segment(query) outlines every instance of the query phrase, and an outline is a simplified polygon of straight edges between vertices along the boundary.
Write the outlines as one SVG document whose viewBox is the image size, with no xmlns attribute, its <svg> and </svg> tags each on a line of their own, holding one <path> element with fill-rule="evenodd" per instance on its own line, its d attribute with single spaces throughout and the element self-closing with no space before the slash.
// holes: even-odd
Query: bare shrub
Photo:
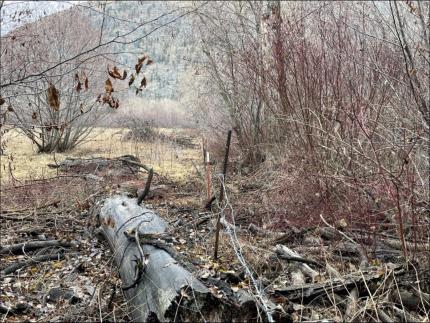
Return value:
<svg viewBox="0 0 430 323">
<path fill-rule="evenodd" d="M 94 124 L 101 116 L 100 106 L 95 99 L 101 89 L 103 72 L 96 70 L 106 62 L 102 59 L 96 59 L 85 56 L 68 60 L 66 65 L 61 65 L 65 57 L 79 56 L 84 51 L 98 42 L 98 33 L 85 18 L 84 14 L 75 7 L 46 17 L 18 28 L 2 38 L 2 46 L 6 49 L 2 53 L 2 83 L 7 83 L 14 79 L 18 79 L 24 75 L 33 75 L 31 82 L 14 83 L 4 89 L 3 95 L 7 102 L 10 111 L 7 122 L 14 125 L 35 144 L 40 152 L 61 152 L 72 149 L 84 141 L 91 131 Z M 95 51 L 94 56 L 99 52 Z"/>
<path fill-rule="evenodd" d="M 304 218 L 318 211 L 328 217 L 345 217 L 345 212 L 351 215 L 350 223 L 365 223 L 374 228 L 383 220 L 396 225 L 395 229 L 402 239 L 408 235 L 416 239 L 425 220 L 417 205 L 428 202 L 429 159 L 426 153 L 429 146 L 428 99 L 428 54 L 430 50 L 426 30 L 428 7 L 417 2 L 399 3 L 354 3 L 338 2 L 327 4 L 313 3 L 272 2 L 268 8 L 256 3 L 245 3 L 214 4 L 197 18 L 196 24 L 201 32 L 206 61 L 199 67 L 203 74 L 199 77 L 203 84 L 195 98 L 196 115 L 214 145 L 218 144 L 222 152 L 223 138 L 228 128 L 234 128 L 243 163 L 254 167 L 267 160 L 296 169 L 297 179 L 287 180 L 279 173 L 279 183 L 273 186 L 286 194 L 280 196 L 296 205 L 294 212 Z M 307 211 L 297 206 L 306 204 L 314 206 Z"/>
<path fill-rule="evenodd" d="M 131 98 L 125 101 L 122 108 L 111 112 L 103 122 L 99 124 L 110 126 L 120 125 L 123 120 L 128 119 L 136 119 L 150 122 L 154 127 L 169 128 L 190 128 L 194 126 L 194 122 L 187 115 L 186 109 L 180 102 L 167 99 L 155 100 L 148 100 L 140 98 Z"/>
<path fill-rule="evenodd" d="M 127 118 L 124 117 L 118 121 L 118 125 L 119 125 L 130 130 L 122 136 L 122 140 L 127 141 L 151 142 L 157 139 L 161 139 L 162 136 L 158 129 L 154 125 L 154 121 L 143 120 L 140 118 L 133 117 Z"/>
</svg>

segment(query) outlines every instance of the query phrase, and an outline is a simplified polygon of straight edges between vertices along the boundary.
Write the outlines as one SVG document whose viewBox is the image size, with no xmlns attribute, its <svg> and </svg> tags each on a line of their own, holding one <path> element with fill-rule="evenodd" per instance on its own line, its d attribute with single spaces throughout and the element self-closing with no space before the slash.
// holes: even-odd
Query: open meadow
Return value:
<svg viewBox="0 0 430 323">
<path fill-rule="evenodd" d="M 101 157 L 112 158 L 124 155 L 133 155 L 137 157 L 144 163 L 154 167 L 155 171 L 178 180 L 185 180 L 190 173 L 196 172 L 192 162 L 197 163 L 201 155 L 199 148 L 200 143 L 195 130 L 171 129 L 160 129 L 160 132 L 166 135 L 168 139 L 157 139 L 144 142 L 133 140 L 123 140 L 124 135 L 130 130 L 117 128 L 96 128 L 82 145 L 66 153 L 37 153 L 37 149 L 28 138 L 22 135 L 16 130 L 12 130 L 3 135 L 2 141 L 7 142 L 7 148 L 1 158 L 1 167 L 0 178 L 2 183 L 18 182 L 51 177 L 57 174 L 57 170 L 47 166 L 62 161 L 66 158 L 84 158 Z M 195 147 L 185 149 L 175 142 L 175 137 L 191 134 Z"/>
</svg>

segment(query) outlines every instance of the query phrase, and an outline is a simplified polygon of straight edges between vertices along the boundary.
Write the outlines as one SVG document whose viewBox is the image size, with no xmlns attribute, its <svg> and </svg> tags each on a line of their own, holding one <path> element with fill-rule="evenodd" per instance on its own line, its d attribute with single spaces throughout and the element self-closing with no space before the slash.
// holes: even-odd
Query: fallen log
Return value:
<svg viewBox="0 0 430 323">
<path fill-rule="evenodd" d="M 256 318 L 256 311 L 249 311 L 249 302 L 246 302 L 246 310 L 241 309 L 239 303 L 233 303 L 226 299 L 216 297 L 209 288 L 195 277 L 173 249 L 156 237 L 164 237 L 167 232 L 167 223 L 152 211 L 138 205 L 135 199 L 122 196 L 115 196 L 105 200 L 98 213 L 101 224 L 100 231 L 107 240 L 115 256 L 115 262 L 119 271 L 123 285 L 124 294 L 130 306 L 130 314 L 134 321 L 142 322 L 151 321 L 233 321 L 252 320 Z"/>
<path fill-rule="evenodd" d="M 142 168 L 149 172 L 151 168 L 148 166 L 140 163 L 140 161 L 137 157 L 130 155 L 126 155 L 115 158 L 110 158 L 98 157 L 85 159 L 67 158 L 63 161 L 57 164 L 48 164 L 48 167 L 58 169 L 64 173 L 81 174 L 101 174 L 110 176 L 114 176 L 135 175 Z"/>
<path fill-rule="evenodd" d="M 322 295 L 326 295 L 328 293 L 336 293 L 349 292 L 356 288 L 364 288 L 366 285 L 369 286 L 371 282 L 383 282 L 383 279 L 388 272 L 382 272 L 377 269 L 371 270 L 364 273 L 362 271 L 345 275 L 339 278 L 333 278 L 323 282 L 317 283 L 310 283 L 299 286 L 291 286 L 281 289 L 275 290 L 276 293 L 286 297 L 291 300 L 299 300 L 308 301 Z M 404 274 L 404 271 L 399 264 L 392 269 L 393 274 L 397 276 Z"/>
</svg>

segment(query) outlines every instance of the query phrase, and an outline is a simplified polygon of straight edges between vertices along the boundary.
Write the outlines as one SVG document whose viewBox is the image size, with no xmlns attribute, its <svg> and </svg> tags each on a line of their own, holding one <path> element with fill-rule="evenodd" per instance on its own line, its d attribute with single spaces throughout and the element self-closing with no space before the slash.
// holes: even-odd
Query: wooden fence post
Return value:
<svg viewBox="0 0 430 323">
<path fill-rule="evenodd" d="M 222 183 L 220 191 L 219 203 L 223 202 L 224 194 L 224 188 L 226 177 L 229 152 L 231 140 L 232 131 L 230 130 L 229 129 L 227 138 L 226 149 L 224 159 L 222 178 Z M 219 238 L 219 233 L 221 225 L 220 223 L 221 217 L 220 213 L 218 213 L 216 225 L 215 240 L 214 256 L 214 260 L 217 260 L 218 256 Z"/>
</svg>

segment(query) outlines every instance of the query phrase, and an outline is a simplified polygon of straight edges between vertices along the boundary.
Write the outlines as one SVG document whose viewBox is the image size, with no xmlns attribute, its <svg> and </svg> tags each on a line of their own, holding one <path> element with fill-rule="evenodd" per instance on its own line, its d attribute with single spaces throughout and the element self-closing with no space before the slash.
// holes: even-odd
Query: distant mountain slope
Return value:
<svg viewBox="0 0 430 323">
<path fill-rule="evenodd" d="M 191 27 L 186 17 L 177 18 L 187 10 L 182 7 L 192 4 L 185 2 L 143 1 L 125 1 L 51 2 L 46 1 L 34 2 L 5 2 L 1 10 L 1 35 L 3 36 L 15 28 L 68 8 L 72 5 L 79 7 L 88 17 L 95 28 L 100 29 L 103 21 L 103 31 L 102 40 L 106 41 L 123 34 L 130 32 L 140 24 L 146 23 L 126 37 L 117 40 L 129 44 L 116 43 L 112 51 L 119 54 L 113 57 L 119 68 L 133 69 L 138 57 L 148 54 L 156 63 L 145 72 L 148 83 L 148 87 L 140 95 L 147 99 L 160 99 L 165 98 L 175 100 L 179 98 L 179 82 L 184 72 L 191 67 L 192 60 L 197 57 L 194 45 L 196 41 Z M 136 42 L 131 42 L 139 37 L 143 38 Z M 134 90 L 128 91 L 135 96 Z"/>
<path fill-rule="evenodd" d="M 144 53 L 148 54 L 156 63 L 145 73 L 148 80 L 148 87 L 142 94 L 145 98 L 152 99 L 166 98 L 171 99 L 178 99 L 179 93 L 179 81 L 184 72 L 191 67 L 191 63 L 197 55 L 194 45 L 196 40 L 193 36 L 192 28 L 185 17 L 177 19 L 185 10 L 178 10 L 180 4 L 161 1 L 145 1 L 141 2 L 129 1 L 116 1 L 106 3 L 105 14 L 105 25 L 103 39 L 106 40 L 133 30 L 140 23 L 149 22 L 121 41 L 127 42 L 151 33 L 141 40 L 128 45 L 115 44 L 115 52 L 126 52 L 117 56 L 118 62 L 133 69 L 137 58 Z M 96 26 L 101 27 L 104 7 L 100 5 L 96 7 L 90 2 L 91 9 L 86 10 Z"/>
</svg>

